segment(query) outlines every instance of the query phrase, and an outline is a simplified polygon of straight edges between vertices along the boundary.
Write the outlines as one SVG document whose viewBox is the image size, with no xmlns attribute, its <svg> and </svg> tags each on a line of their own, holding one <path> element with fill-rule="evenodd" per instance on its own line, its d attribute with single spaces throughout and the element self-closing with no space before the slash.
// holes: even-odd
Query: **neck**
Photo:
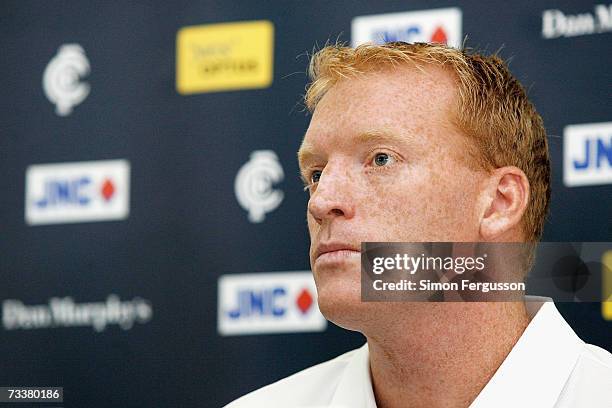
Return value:
<svg viewBox="0 0 612 408">
<path fill-rule="evenodd" d="M 463 303 L 412 303 L 398 304 L 399 310 L 390 321 L 376 323 L 376 327 L 363 331 L 368 341 L 373 388 L 378 408 L 413 407 L 468 407 L 488 382 L 516 343 L 529 322 L 524 303 L 517 302 Z"/>
</svg>

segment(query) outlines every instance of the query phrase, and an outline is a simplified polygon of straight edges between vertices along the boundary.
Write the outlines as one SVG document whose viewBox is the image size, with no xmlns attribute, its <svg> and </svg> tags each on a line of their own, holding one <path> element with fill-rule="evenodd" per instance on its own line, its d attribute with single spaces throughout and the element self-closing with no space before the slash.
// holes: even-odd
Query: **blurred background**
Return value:
<svg viewBox="0 0 612 408">
<path fill-rule="evenodd" d="M 548 131 L 553 170 L 551 210 L 543 241 L 612 241 L 612 232 L 612 71 L 612 4 L 601 1 L 385 1 L 203 1 L 73 2 L 4 1 L 0 6 L 0 299 L 3 314 L 0 329 L 0 386 L 63 386 L 65 407 L 221 406 L 249 391 L 363 344 L 363 337 L 327 323 L 319 313 L 309 264 L 305 193 L 298 175 L 296 152 L 310 120 L 299 98 L 304 92 L 309 52 L 329 42 L 437 41 L 460 47 L 466 37 L 468 46 L 492 53 L 500 49 L 542 116 Z M 612 351 L 612 307 L 598 303 L 560 303 L 557 307 L 583 339 Z M 612 277 L 602 276 L 603 285 L 612 285 Z"/>
</svg>

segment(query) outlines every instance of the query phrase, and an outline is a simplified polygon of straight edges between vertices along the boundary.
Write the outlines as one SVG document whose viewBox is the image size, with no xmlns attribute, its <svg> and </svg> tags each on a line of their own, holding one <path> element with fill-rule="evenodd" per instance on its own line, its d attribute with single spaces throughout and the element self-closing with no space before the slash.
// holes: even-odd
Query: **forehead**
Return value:
<svg viewBox="0 0 612 408">
<path fill-rule="evenodd" d="M 441 68 L 427 65 L 421 70 L 410 67 L 401 67 L 387 70 L 366 73 L 354 78 L 342 79 L 326 92 L 318 104 L 314 112 L 301 149 L 323 148 L 330 147 L 325 145 L 331 143 L 335 146 L 344 142 L 350 143 L 351 138 L 359 134 L 382 131 L 403 134 L 433 135 L 450 126 L 456 95 L 456 86 L 453 75 Z"/>
</svg>

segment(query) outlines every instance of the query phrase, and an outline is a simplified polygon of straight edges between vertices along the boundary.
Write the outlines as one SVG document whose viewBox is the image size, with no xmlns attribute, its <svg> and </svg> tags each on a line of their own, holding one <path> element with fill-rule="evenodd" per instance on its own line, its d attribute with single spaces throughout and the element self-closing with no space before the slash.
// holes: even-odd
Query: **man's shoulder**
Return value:
<svg viewBox="0 0 612 408">
<path fill-rule="evenodd" d="M 572 374 L 587 381 L 592 381 L 595 377 L 605 379 L 612 385 L 612 354 L 603 348 L 591 344 L 585 343 L 582 349 Z"/>
<path fill-rule="evenodd" d="M 595 407 L 612 407 L 612 354 L 609 352 L 597 346 L 585 343 L 578 358 L 570 376 L 563 389 L 556 407 L 572 407 L 576 406 Z"/>
<path fill-rule="evenodd" d="M 348 364 L 362 348 L 366 346 L 352 350 L 332 359 L 305 369 L 285 378 L 249 393 L 228 404 L 225 408 L 247 408 L 266 407 L 311 406 L 324 405 L 331 401 L 335 390 Z"/>
<path fill-rule="evenodd" d="M 612 370 L 612 354 L 606 350 L 598 346 L 590 344 L 585 344 L 581 357 L 587 360 L 592 364 L 602 369 L 607 370 Z"/>
</svg>

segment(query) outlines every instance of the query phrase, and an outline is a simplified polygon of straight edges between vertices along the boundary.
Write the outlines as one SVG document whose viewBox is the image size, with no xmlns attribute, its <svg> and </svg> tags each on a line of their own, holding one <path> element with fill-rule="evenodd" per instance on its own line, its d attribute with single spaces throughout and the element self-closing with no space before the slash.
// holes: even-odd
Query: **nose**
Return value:
<svg viewBox="0 0 612 408">
<path fill-rule="evenodd" d="M 317 223 L 321 224 L 325 220 L 330 220 L 341 217 L 347 219 L 353 218 L 355 213 L 354 192 L 354 187 L 349 176 L 345 172 L 338 168 L 332 168 L 328 162 L 320 177 L 316 187 L 309 200 L 308 205 L 308 210 Z"/>
</svg>

